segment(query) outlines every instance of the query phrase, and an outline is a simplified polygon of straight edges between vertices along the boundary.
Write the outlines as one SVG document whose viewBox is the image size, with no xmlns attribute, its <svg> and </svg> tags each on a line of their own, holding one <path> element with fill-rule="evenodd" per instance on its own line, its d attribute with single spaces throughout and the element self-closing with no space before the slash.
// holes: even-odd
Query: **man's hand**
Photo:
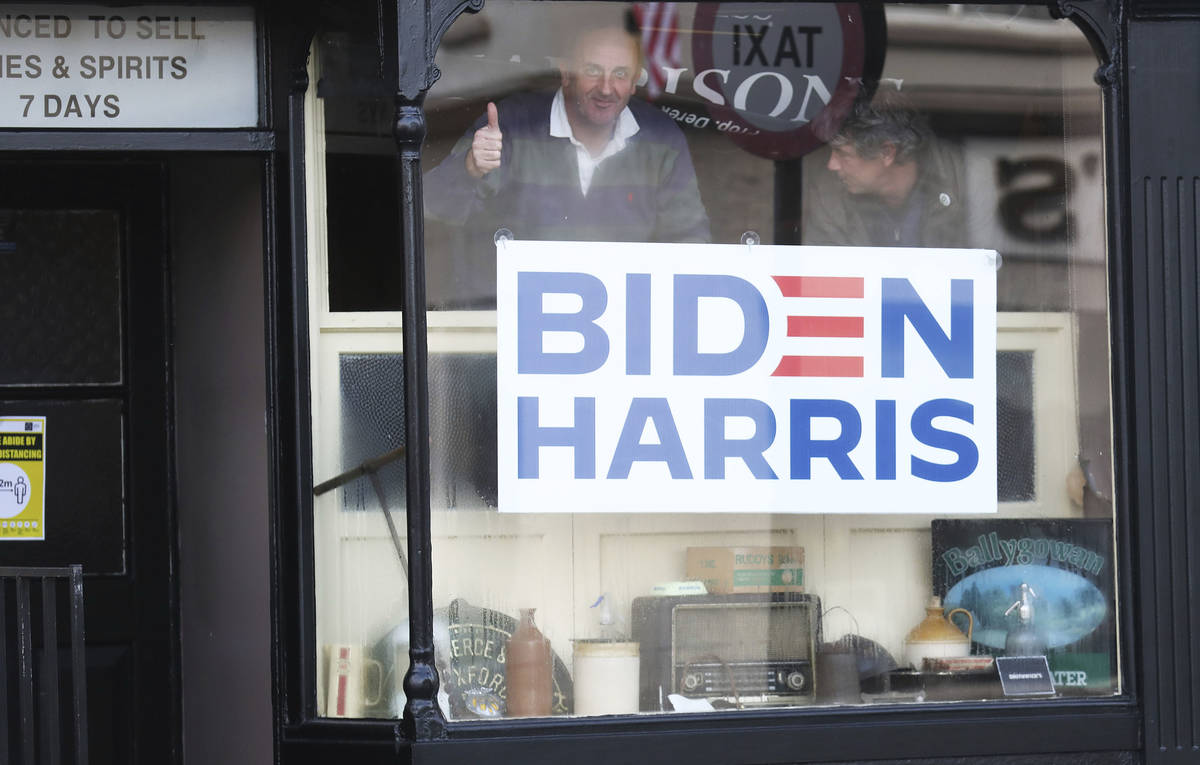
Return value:
<svg viewBox="0 0 1200 765">
<path fill-rule="evenodd" d="M 497 106 L 490 101 L 487 106 L 488 121 L 486 125 L 480 128 L 475 132 L 471 147 L 466 157 L 466 169 L 471 176 L 478 179 L 499 167 L 501 163 L 502 141 L 502 134 L 499 128 Z"/>
</svg>

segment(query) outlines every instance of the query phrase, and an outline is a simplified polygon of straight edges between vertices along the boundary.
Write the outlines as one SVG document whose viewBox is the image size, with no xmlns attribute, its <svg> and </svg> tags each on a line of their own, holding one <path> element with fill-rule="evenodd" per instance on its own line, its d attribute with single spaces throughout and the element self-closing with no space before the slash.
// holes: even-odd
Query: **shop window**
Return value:
<svg viewBox="0 0 1200 765">
<path fill-rule="evenodd" d="M 1117 646 L 1101 101 L 1093 56 L 1080 30 L 1034 6 L 543 3 L 491 0 L 480 14 L 460 17 L 438 51 L 441 78 L 428 95 L 424 185 L 435 635 L 444 714 L 453 722 L 530 715 L 666 714 L 712 710 L 1110 697 L 1123 692 Z M 606 500 L 621 422 L 595 425 L 611 436 L 595 477 L 523 507 L 521 493 L 506 493 L 506 466 L 516 465 L 506 323 L 513 298 L 497 280 L 497 248 L 532 240 L 563 241 L 563 272 L 585 273 L 626 246 L 584 247 L 585 242 L 646 243 L 644 270 L 659 277 L 657 258 L 689 271 L 670 246 L 730 258 L 729 273 L 743 279 L 756 247 L 810 248 L 776 251 L 781 263 L 874 264 L 854 273 L 938 273 L 972 259 L 992 269 L 996 308 L 973 314 L 988 322 L 988 417 L 935 427 L 975 442 L 987 490 L 966 495 L 930 490 L 918 506 L 904 492 L 821 489 L 824 506 L 807 500 L 808 476 L 759 449 L 776 478 L 752 487 L 734 507 L 715 485 L 707 498 L 703 432 L 682 426 L 675 453 L 668 419 L 652 415 L 628 437 L 628 475 L 663 475 L 638 501 Z M 314 502 L 319 712 L 328 717 L 397 717 L 407 659 L 401 344 L 389 96 L 363 87 L 387 56 L 373 38 L 329 34 L 316 45 L 308 110 L 314 472 L 318 483 L 365 465 L 368 473 L 320 493 Z M 827 481 L 886 453 L 842 441 L 848 419 L 835 415 L 843 429 L 808 433 Z M 538 651 L 533 635 L 549 640 L 538 693 L 518 699 L 511 671 Z M 876 446 L 910 425 L 908 409 L 889 425 L 882 405 L 853 415 Z M 788 399 L 832 399 L 855 384 L 797 375 Z M 571 424 L 571 391 L 587 384 L 563 374 L 542 428 Z M 912 455 L 944 468 L 968 452 L 935 437 Z M 549 444 L 536 454 L 549 473 L 571 463 L 565 447 Z M 832 309 L 828 325 L 862 335 L 852 311 Z M 572 292 L 565 304 L 538 303 L 544 313 L 572 314 L 588 299 Z M 954 343 L 948 307 L 929 311 L 945 343 Z M 929 324 L 901 329 L 911 346 L 937 339 Z M 750 399 L 712 376 L 700 376 L 716 397 Z M 832 329 L 819 341 L 840 359 L 847 347 Z M 321 70 L 334 65 L 360 74 L 342 82 Z M 754 472 L 745 449 L 725 467 Z M 668 388 L 641 397 L 672 401 Z M 879 468 L 860 483 L 889 479 Z M 666 320 L 655 302 L 647 321 Z"/>
</svg>

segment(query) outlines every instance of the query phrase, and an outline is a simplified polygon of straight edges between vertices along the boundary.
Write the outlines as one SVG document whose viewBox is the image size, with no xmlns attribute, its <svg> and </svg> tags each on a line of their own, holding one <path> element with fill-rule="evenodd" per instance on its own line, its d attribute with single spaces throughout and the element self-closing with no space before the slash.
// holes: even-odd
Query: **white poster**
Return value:
<svg viewBox="0 0 1200 765">
<path fill-rule="evenodd" d="M 248 7 L 25 5 L 0 5 L 0 127 L 39 128 L 244 128 L 258 125 L 258 84 L 254 9 Z"/>
<path fill-rule="evenodd" d="M 995 381 L 995 252 L 983 250 L 502 241 L 497 244 L 499 509 L 503 512 L 991 513 L 997 511 Z"/>
</svg>

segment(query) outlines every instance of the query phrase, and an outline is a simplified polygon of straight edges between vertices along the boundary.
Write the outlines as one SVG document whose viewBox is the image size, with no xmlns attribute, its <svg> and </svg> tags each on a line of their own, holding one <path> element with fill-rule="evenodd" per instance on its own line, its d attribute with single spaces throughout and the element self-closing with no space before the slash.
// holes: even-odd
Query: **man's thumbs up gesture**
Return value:
<svg viewBox="0 0 1200 765">
<path fill-rule="evenodd" d="M 487 124 L 475 132 L 471 147 L 466 158 L 466 167 L 469 174 L 477 180 L 501 165 L 502 140 L 502 134 L 499 128 L 497 106 L 490 101 L 487 105 Z"/>
</svg>

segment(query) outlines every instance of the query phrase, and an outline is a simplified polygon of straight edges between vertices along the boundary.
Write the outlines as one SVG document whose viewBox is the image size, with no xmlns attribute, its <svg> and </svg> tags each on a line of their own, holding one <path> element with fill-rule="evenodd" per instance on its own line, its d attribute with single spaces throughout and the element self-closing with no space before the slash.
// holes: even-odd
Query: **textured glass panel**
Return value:
<svg viewBox="0 0 1200 765">
<path fill-rule="evenodd" d="M 401 354 L 342 354 L 338 363 L 341 392 L 341 449 L 342 470 L 350 470 L 366 461 L 392 451 L 404 445 L 403 358 Z M 380 469 L 379 474 L 389 507 L 403 507 L 405 495 L 405 476 L 402 458 Z M 379 508 L 378 501 L 366 480 L 358 480 L 341 495 L 348 509 Z"/>
<path fill-rule="evenodd" d="M 432 504 L 434 508 L 475 508 L 496 506 L 495 422 L 495 357 L 491 354 L 431 354 L 429 364 Z M 348 470 L 404 445 L 403 378 L 403 357 L 399 354 L 342 354 L 340 362 L 342 425 L 342 470 Z M 402 458 L 379 470 L 387 501 L 393 509 L 404 505 L 405 480 Z M 363 480 L 343 494 L 347 509 L 378 508 L 377 498 Z"/>
<path fill-rule="evenodd" d="M 496 507 L 496 360 L 494 354 L 433 354 L 429 364 L 432 494 L 431 501 L 434 508 L 461 509 L 480 509 Z"/>
<path fill-rule="evenodd" d="M 121 277 L 119 219 L 117 211 L 75 210 L 0 210 L 0 282 L 5 292 L 0 304 L 0 343 L 5 361 L 0 367 L 0 385 L 95 384 L 121 382 Z"/>
<path fill-rule="evenodd" d="M 1035 482 L 1036 446 L 1033 411 L 1033 353 L 1025 351 L 999 351 L 997 355 L 997 432 L 998 454 L 998 499 L 1002 502 L 1035 500 Z"/>
</svg>

